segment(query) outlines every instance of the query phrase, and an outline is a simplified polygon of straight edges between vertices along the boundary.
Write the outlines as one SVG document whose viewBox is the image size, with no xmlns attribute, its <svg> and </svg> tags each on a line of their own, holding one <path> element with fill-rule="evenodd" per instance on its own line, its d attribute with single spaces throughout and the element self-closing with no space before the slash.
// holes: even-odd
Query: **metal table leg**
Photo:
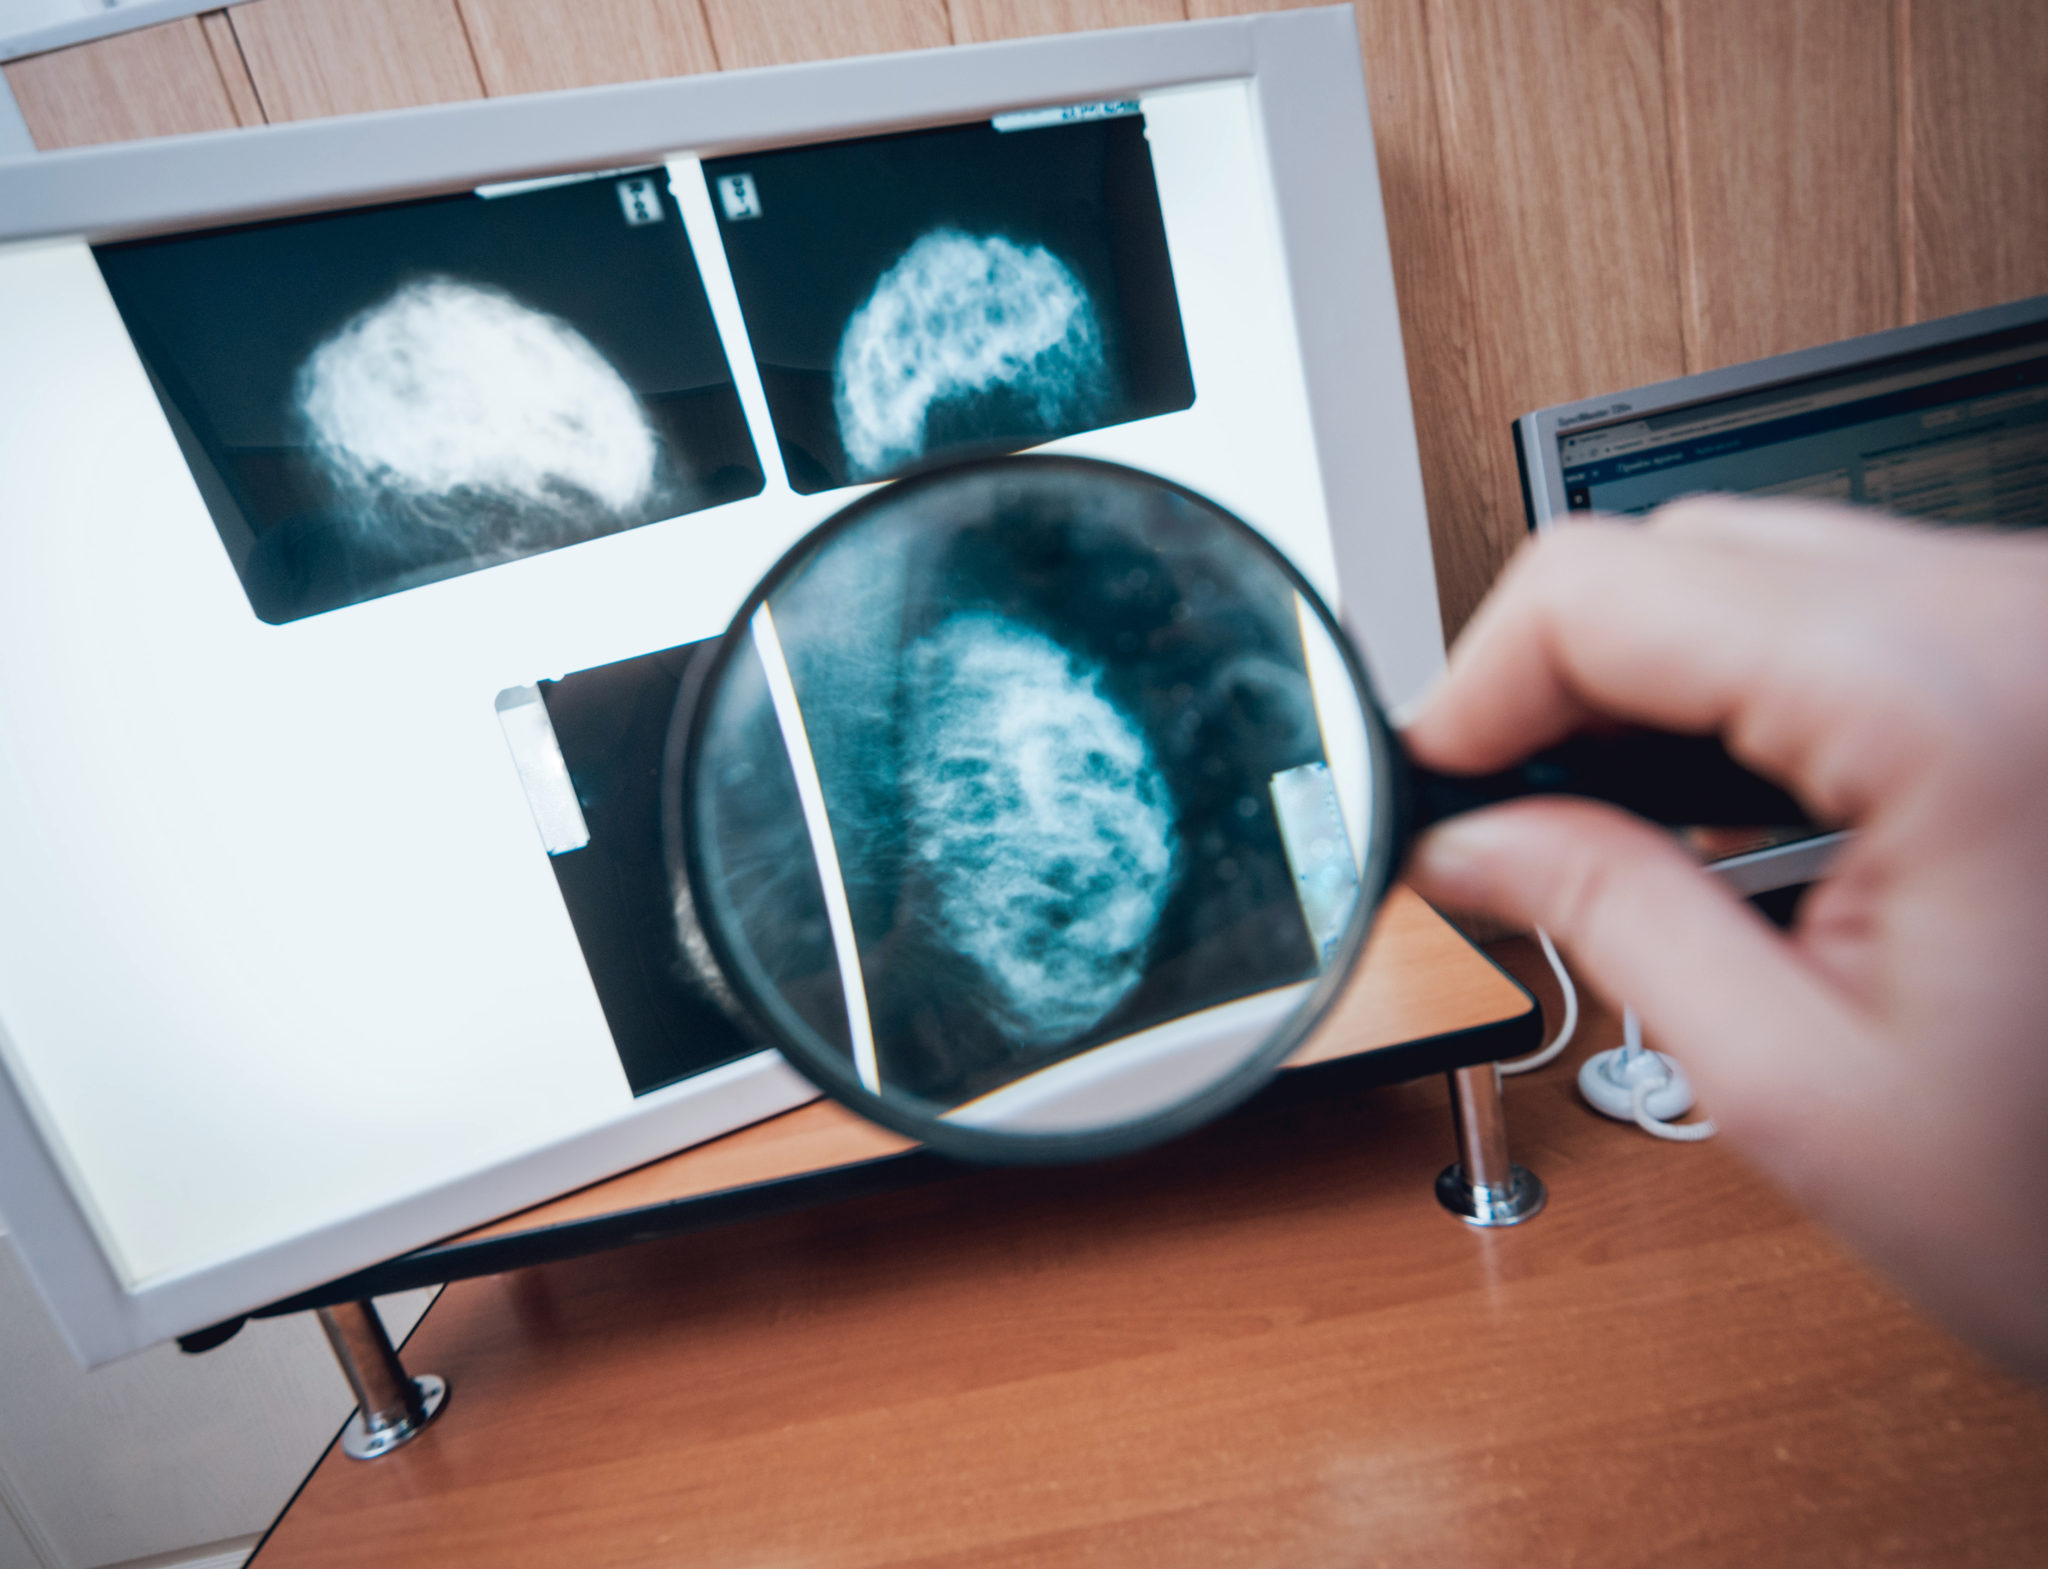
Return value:
<svg viewBox="0 0 2048 1569">
<path fill-rule="evenodd" d="M 415 1437 L 441 1410 L 448 1390 L 444 1381 L 431 1375 L 408 1376 L 371 1302 L 361 1301 L 316 1309 L 318 1318 L 359 1405 L 342 1432 L 342 1450 L 353 1459 L 372 1459 L 391 1451 Z"/>
<path fill-rule="evenodd" d="M 1488 1063 L 1452 1071 L 1449 1078 L 1460 1159 L 1440 1173 L 1434 1188 L 1440 1204 L 1470 1224 L 1485 1227 L 1512 1226 L 1530 1218 L 1544 1207 L 1546 1191 L 1538 1177 L 1509 1159 L 1500 1075 L 1495 1064 Z"/>
</svg>

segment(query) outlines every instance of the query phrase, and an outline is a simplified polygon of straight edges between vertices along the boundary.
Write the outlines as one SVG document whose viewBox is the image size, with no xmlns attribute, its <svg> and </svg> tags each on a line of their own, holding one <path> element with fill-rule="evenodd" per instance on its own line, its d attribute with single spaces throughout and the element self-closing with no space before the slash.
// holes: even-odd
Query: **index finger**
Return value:
<svg viewBox="0 0 2048 1569">
<path fill-rule="evenodd" d="M 1870 672 L 1859 624 L 1873 608 L 1844 595 L 1844 581 L 1882 569 L 1883 539 L 1901 531 L 1801 506 L 1776 506 L 1719 499 L 1666 510 L 1647 524 L 1605 518 L 1570 522 L 1524 548 L 1461 637 L 1445 677 L 1405 733 L 1412 751 L 1425 764 L 1459 773 L 1497 770 L 1594 722 L 1616 721 L 1681 733 L 1720 733 L 1743 762 L 1796 787 L 1816 785 L 1815 751 L 1867 698 Z M 1773 516 L 1790 526 L 1774 537 Z"/>
</svg>

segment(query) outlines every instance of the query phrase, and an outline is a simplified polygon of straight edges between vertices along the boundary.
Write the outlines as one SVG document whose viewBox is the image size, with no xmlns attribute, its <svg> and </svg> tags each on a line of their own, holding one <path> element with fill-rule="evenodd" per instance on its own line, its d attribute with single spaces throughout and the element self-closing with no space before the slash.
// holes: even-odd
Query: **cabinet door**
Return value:
<svg viewBox="0 0 2048 1569">
<path fill-rule="evenodd" d="M 353 1399 L 311 1315 L 251 1323 L 231 1341 L 209 1353 L 189 1357 L 169 1344 L 86 1373 L 71 1358 L 6 1234 L 0 1231 L 0 1569 L 91 1569 L 144 1557 L 190 1553 L 202 1563 L 237 1562 L 283 1508 L 352 1409 Z M 435 1293 L 430 1288 L 380 1303 L 394 1339 L 408 1333 Z"/>
</svg>

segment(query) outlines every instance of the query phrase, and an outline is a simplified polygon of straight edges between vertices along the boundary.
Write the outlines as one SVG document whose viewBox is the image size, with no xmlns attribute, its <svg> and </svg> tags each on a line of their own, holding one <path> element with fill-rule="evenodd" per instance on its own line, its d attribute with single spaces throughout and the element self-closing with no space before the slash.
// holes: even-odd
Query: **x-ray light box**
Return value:
<svg viewBox="0 0 2048 1569">
<path fill-rule="evenodd" d="M 1347 616 L 1387 703 L 1408 703 L 1442 664 L 1441 633 L 1357 40 L 1348 7 L 708 76 L 35 156 L 0 166 L 0 1210 L 80 1358 L 94 1363 L 197 1328 L 787 1108 L 813 1093 L 777 1058 L 662 986 L 651 767 L 682 670 L 785 548 L 863 489 L 955 453 L 1053 448 L 1151 469 L 1218 499 L 1263 531 Z"/>
</svg>

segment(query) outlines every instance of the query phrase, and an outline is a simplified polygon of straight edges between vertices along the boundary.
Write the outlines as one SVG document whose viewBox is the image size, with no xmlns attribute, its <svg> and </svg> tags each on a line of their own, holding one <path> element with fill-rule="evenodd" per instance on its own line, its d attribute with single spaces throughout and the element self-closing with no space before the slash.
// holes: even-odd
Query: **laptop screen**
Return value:
<svg viewBox="0 0 2048 1569">
<path fill-rule="evenodd" d="M 1880 507 L 1898 514 L 1943 522 L 2025 526 L 2048 524 L 2048 323 L 2036 323 L 1869 365 L 1563 434 L 1557 448 L 1568 509 L 1638 515 L 1681 495 L 1712 491 L 1825 498 Z"/>
</svg>

